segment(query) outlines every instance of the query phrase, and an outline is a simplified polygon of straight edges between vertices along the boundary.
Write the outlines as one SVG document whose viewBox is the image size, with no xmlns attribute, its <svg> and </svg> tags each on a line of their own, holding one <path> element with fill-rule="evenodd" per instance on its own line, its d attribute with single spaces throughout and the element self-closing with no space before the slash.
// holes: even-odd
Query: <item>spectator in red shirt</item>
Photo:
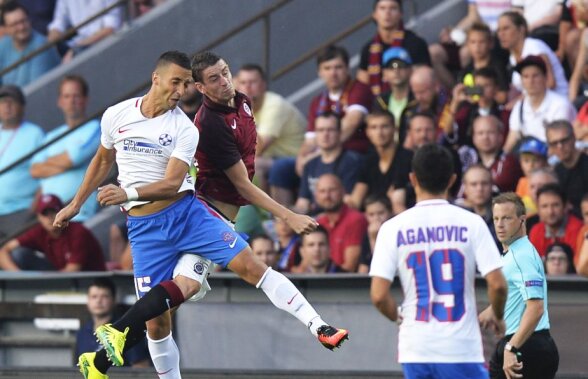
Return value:
<svg viewBox="0 0 588 379">
<path fill-rule="evenodd" d="M 358 267 L 362 241 L 367 231 L 367 221 L 362 213 L 346 206 L 343 201 L 345 190 L 339 178 L 333 174 L 325 174 L 320 176 L 316 186 L 316 191 L 315 195 L 317 203 L 324 212 L 316 218 L 318 223 L 326 229 L 329 234 L 329 243 L 331 251 L 331 260 L 344 271 L 351 272 L 356 272 Z"/>
<path fill-rule="evenodd" d="M 561 242 L 565 243 L 571 247 L 574 253 L 574 260 L 577 261 L 577 236 L 582 226 L 582 222 L 577 218 L 571 214 L 567 213 L 565 207 L 566 202 L 565 195 L 559 185 L 553 184 L 549 184 L 540 188 L 537 192 L 537 203 L 538 207 L 539 223 L 533 226 L 529 234 L 530 240 L 537 250 L 540 256 L 545 256 L 548 246 L 556 242 Z"/>
<path fill-rule="evenodd" d="M 495 115 L 489 115 L 485 116 L 479 116 L 474 120 L 472 128 L 472 139 L 474 147 L 467 146 L 463 146 L 458 150 L 464 171 L 472 164 L 480 163 L 492 171 L 492 180 L 495 186 L 494 192 L 507 192 L 514 191 L 517 185 L 519 179 L 523 174 L 516 156 L 512 154 L 506 153 L 502 150 L 504 124 Z"/>
<path fill-rule="evenodd" d="M 58 211 L 64 207 L 57 195 L 45 194 L 40 197 L 35 210 L 39 224 L 16 238 L 9 241 L 0 249 L 0 267 L 4 270 L 10 271 L 31 270 L 55 270 L 65 272 L 88 271 L 105 271 L 105 266 L 103 254 L 99 243 L 88 229 L 78 222 L 71 222 L 68 228 L 63 230 L 53 227 L 53 222 Z M 39 257 L 37 252 L 41 252 L 44 257 Z"/>
<path fill-rule="evenodd" d="M 325 113 L 333 113 L 341 117 L 341 140 L 344 144 L 344 148 L 363 153 L 367 151 L 369 144 L 364 129 L 364 119 L 371 108 L 373 98 L 368 86 L 352 78 L 349 66 L 349 57 L 347 52 L 344 48 L 336 46 L 328 46 L 318 53 L 317 58 L 318 76 L 323 82 L 326 88 L 311 101 L 308 114 L 307 132 L 296 163 L 297 173 L 301 175 L 303 164 L 317 155 L 311 155 L 316 146 L 314 135 L 315 119 Z"/>
</svg>

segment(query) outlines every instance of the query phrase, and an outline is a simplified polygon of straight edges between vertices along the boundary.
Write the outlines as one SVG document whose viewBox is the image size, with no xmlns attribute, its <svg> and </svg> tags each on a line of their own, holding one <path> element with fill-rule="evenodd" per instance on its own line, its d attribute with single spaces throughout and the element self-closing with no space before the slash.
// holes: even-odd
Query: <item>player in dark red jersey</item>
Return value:
<svg viewBox="0 0 588 379">
<path fill-rule="evenodd" d="M 254 174 L 254 163 L 256 139 L 256 129 L 250 100 L 243 94 L 235 91 L 229 66 L 222 58 L 210 52 L 204 52 L 195 56 L 192 61 L 192 73 L 197 88 L 203 95 L 203 103 L 195 118 L 195 123 L 200 132 L 200 140 L 196 155 L 197 164 L 199 169 L 196 186 L 198 194 L 220 216 L 230 222 L 235 219 L 240 207 L 250 203 L 265 209 L 274 215 L 286 221 L 290 227 L 298 233 L 305 233 L 315 229 L 317 225 L 316 221 L 310 217 L 292 212 L 279 204 L 251 182 Z M 347 338 L 348 331 L 327 326 L 317 314 L 307 321 L 290 305 L 294 298 L 308 304 L 292 283 L 286 277 L 270 268 L 253 256 L 251 250 L 246 250 L 239 253 L 228 265 L 229 269 L 239 274 L 250 283 L 256 283 L 256 288 L 262 288 L 275 306 L 287 311 L 306 324 L 323 345 L 331 349 L 338 346 Z"/>
</svg>

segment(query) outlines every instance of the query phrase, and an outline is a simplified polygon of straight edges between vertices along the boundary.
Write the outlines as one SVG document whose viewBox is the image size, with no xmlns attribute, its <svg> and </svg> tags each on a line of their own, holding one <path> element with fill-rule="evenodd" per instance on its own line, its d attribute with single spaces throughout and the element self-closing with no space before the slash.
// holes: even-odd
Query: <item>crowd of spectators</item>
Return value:
<svg viewBox="0 0 588 379">
<path fill-rule="evenodd" d="M 455 26 L 441 31 L 439 41 L 428 46 L 422 38 L 404 27 L 401 0 L 375 0 L 372 16 L 378 32 L 359 50 L 360 62 L 355 79 L 349 67 L 349 52 L 339 46 L 329 46 L 317 54 L 317 69 L 325 88 L 312 102 L 308 110 L 306 135 L 296 157 L 279 158 L 269 181 L 276 199 L 298 211 L 315 216 L 329 240 L 324 249 L 313 239 L 313 255 L 304 246 L 307 236 L 298 242 L 294 260 L 289 250 L 287 260 L 292 264 L 279 266 L 280 270 L 294 272 L 368 272 L 375 237 L 381 224 L 414 204 L 414 191 L 408 178 L 414 150 L 426 143 L 440 143 L 453 153 L 458 178 L 451 191 L 451 201 L 481 216 L 493 233 L 494 228 L 490 203 L 493 197 L 502 192 L 515 191 L 524 201 L 527 211 L 527 232 L 544 260 L 549 275 L 564 275 L 577 272 L 585 273 L 588 265 L 587 227 L 580 217 L 588 210 L 588 169 L 585 143 L 588 131 L 583 85 L 587 48 L 578 46 L 584 37 L 583 18 L 587 18 L 580 1 L 549 1 L 540 6 L 536 1 L 496 1 L 490 6 L 485 2 L 469 0 L 467 16 Z M 271 238 L 274 226 L 270 216 L 263 224 Z M 329 260 L 320 259 L 320 252 L 328 249 Z M 318 260 L 328 269 L 315 270 Z M 293 165 L 298 176 L 291 175 Z"/>
<path fill-rule="evenodd" d="M 414 150 L 427 143 L 438 143 L 448 148 L 454 158 L 456 181 L 451 188 L 450 201 L 482 217 L 493 233 L 491 199 L 501 192 L 514 191 L 523 199 L 527 212 L 526 228 L 532 241 L 545 263 L 548 275 L 588 274 L 588 103 L 584 88 L 588 82 L 586 55 L 588 31 L 584 29 L 588 14 L 580 1 L 512 1 L 496 1 L 492 7 L 481 1 L 469 0 L 467 16 L 453 27 L 444 28 L 435 42 L 428 46 L 424 39 L 404 27 L 401 0 L 375 0 L 372 15 L 377 31 L 358 52 L 349 52 L 341 46 L 330 45 L 316 55 L 317 74 L 324 86 L 306 109 L 299 109 L 278 93 L 272 92 L 263 68 L 253 63 L 243 65 L 235 75 L 235 87 L 251 98 L 258 131 L 255 183 L 280 203 L 296 211 L 315 216 L 320 226 L 315 232 L 299 237 L 281 220 L 251 206 L 244 207 L 237 220 L 237 231 L 249 233 L 253 253 L 279 271 L 297 273 L 368 272 L 375 238 L 383 222 L 415 204 L 415 193 L 409 178 Z M 42 203 L 50 197 L 66 203 L 74 193 L 99 141 L 99 121 L 92 120 L 0 178 L 2 186 L 21 189 L 17 198 L 0 198 L 0 231 L 7 235 L 13 232 L 9 220 L 17 216 L 25 220 L 50 218 L 55 207 L 44 213 Z M 57 103 L 64 115 L 64 125 L 44 136 L 39 127 L 24 121 L 25 98 L 18 87 L 10 84 L 6 73 L 0 93 L 0 169 L 85 120 L 89 91 L 83 77 L 67 76 L 61 82 Z M 54 40 L 65 30 L 114 1 L 95 1 L 95 8 L 80 7 L 77 1 L 55 0 L 55 14 L 44 33 L 33 30 L 32 9 L 13 3 L 2 8 L 6 35 L 0 41 L 13 50 L 35 49 L 36 44 Z M 115 31 L 122 25 L 119 9 L 83 29 L 68 44 L 64 57 L 72 56 Z M 129 268 L 130 251 L 123 226 L 113 225 L 110 257 L 121 261 L 108 267 Z M 14 250 L 25 245 L 45 253 L 40 245 L 31 244 L 31 234 L 11 240 L 0 252 L 3 269 L 17 269 Z M 182 99 L 181 107 L 192 118 L 202 99 L 193 88 Z M 91 199 L 76 221 L 87 221 L 99 208 Z M 144 13 L 158 2 L 132 1 L 135 16 Z M 357 73 L 350 66 L 350 53 L 361 55 Z M 62 238 L 45 229 L 46 239 Z M 54 66 L 57 51 L 47 50 Z M 53 263 L 57 270 L 72 266 Z"/>
<path fill-rule="evenodd" d="M 125 22 L 130 22 L 148 12 L 166 0 L 129 0 L 127 5 L 116 6 L 86 25 L 85 22 L 115 4 L 118 0 L 95 0 L 89 1 L 67 0 L 0 0 L 0 73 L 0 84 L 10 84 L 23 87 L 34 81 L 61 63 L 68 63 L 78 54 L 121 29 Z M 47 49 L 39 52 L 31 58 L 10 69 L 17 62 L 47 45 L 52 45 Z M 74 34 L 68 33 L 71 28 L 77 28 Z"/>
</svg>

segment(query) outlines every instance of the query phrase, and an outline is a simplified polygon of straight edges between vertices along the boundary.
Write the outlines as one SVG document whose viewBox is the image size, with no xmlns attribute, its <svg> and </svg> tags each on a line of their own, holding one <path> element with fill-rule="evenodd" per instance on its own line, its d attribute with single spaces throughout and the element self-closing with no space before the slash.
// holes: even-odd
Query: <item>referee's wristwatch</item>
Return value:
<svg viewBox="0 0 588 379">
<path fill-rule="evenodd" d="M 507 342 L 504 348 L 504 349 L 516 355 L 516 356 L 520 356 L 522 355 L 519 349 Z"/>
</svg>

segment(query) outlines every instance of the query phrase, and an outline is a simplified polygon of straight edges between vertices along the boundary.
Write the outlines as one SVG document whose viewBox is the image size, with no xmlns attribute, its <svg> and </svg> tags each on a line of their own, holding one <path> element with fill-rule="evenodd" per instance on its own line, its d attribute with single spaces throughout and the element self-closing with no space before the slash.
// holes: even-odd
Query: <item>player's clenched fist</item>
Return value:
<svg viewBox="0 0 588 379">
<path fill-rule="evenodd" d="M 318 225 L 317 221 L 311 217 L 306 215 L 296 214 L 298 213 L 293 213 L 285 219 L 286 223 L 298 234 L 308 233 L 316 229 Z"/>
<path fill-rule="evenodd" d="M 97 199 L 101 206 L 116 205 L 124 203 L 128 200 L 126 192 L 121 188 L 117 186 L 112 184 L 107 185 L 99 188 L 98 191 Z"/>
</svg>

